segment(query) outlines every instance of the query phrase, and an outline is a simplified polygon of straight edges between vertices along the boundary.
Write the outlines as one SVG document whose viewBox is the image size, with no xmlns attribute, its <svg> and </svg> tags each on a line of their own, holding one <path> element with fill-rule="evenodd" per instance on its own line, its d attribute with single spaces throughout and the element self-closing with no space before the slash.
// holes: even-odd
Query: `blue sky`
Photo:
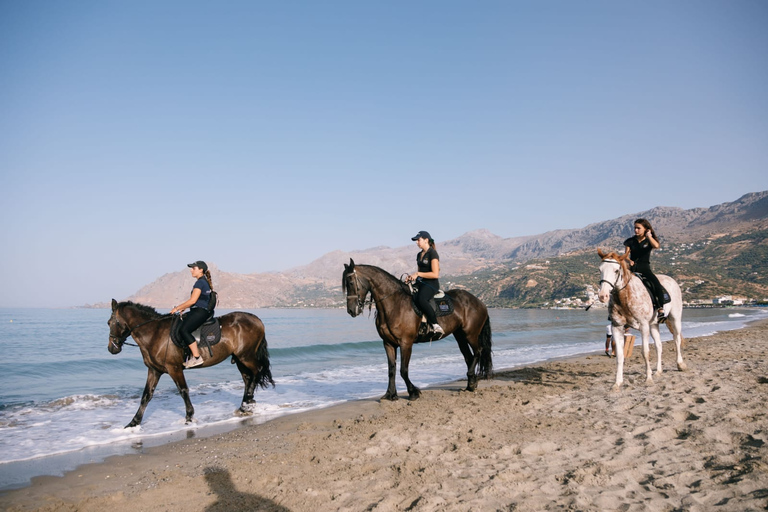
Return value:
<svg viewBox="0 0 768 512">
<path fill-rule="evenodd" d="M 40 1 L 0 0 L 0 188 L 3 196 L 0 261 L 4 275 L 0 306 L 69 306 L 126 297 L 163 274 L 184 269 L 187 262 L 205 258 L 227 271 L 246 273 L 282 270 L 307 263 L 330 251 L 407 245 L 415 231 L 426 229 L 440 242 L 482 227 L 506 238 L 581 226 L 658 206 L 705 207 L 736 199 L 745 193 L 768 189 L 768 1 L 488 1 L 350 2 Z"/>
</svg>

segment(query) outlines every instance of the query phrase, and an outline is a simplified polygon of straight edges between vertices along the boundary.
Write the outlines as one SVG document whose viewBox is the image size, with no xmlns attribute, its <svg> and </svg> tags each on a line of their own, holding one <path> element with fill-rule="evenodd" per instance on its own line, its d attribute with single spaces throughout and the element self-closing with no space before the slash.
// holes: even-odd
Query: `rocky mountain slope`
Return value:
<svg viewBox="0 0 768 512">
<path fill-rule="evenodd" d="M 722 283 L 703 288 L 700 284 L 689 288 L 690 299 L 719 290 L 762 292 L 762 285 L 753 272 L 737 276 L 728 264 L 743 260 L 740 266 L 762 269 L 759 260 L 766 246 L 764 233 L 768 232 L 768 191 L 747 194 L 735 201 L 706 208 L 683 209 L 671 207 L 660 207 L 589 225 L 579 229 L 552 231 L 534 236 L 502 238 L 486 230 L 473 231 L 439 245 L 444 284 L 465 287 L 481 296 L 489 305 L 508 306 L 535 306 L 559 296 L 564 297 L 579 293 L 590 283 L 594 284 L 597 262 L 593 255 L 595 248 L 622 250 L 623 240 L 632 235 L 632 221 L 639 217 L 648 218 L 661 237 L 666 249 L 654 256 L 655 265 L 662 271 L 699 281 Z M 244 275 L 223 271 L 211 265 L 221 308 L 238 308 L 313 306 L 341 306 L 343 299 L 340 289 L 340 278 L 343 264 L 353 258 L 356 262 L 379 266 L 397 276 L 413 270 L 414 246 L 408 245 L 399 248 L 377 247 L 354 252 L 334 251 L 306 265 L 282 272 Z M 162 276 L 133 295 L 130 300 L 162 308 L 171 307 L 188 294 L 190 280 L 188 272 L 181 271 Z M 711 242 L 697 251 L 683 251 L 678 260 L 665 261 L 684 245 Z M 712 243 L 721 248 L 719 252 L 710 247 Z M 756 258 L 759 264 L 748 263 Z"/>
</svg>

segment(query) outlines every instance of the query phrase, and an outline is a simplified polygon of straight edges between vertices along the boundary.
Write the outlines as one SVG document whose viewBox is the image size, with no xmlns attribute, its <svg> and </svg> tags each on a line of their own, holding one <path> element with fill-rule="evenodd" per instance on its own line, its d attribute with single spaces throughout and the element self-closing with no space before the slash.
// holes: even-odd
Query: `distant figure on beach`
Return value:
<svg viewBox="0 0 768 512">
<path fill-rule="evenodd" d="M 612 325 L 608 323 L 606 330 L 605 353 L 607 357 L 616 356 L 616 345 L 612 335 Z M 631 356 L 635 342 L 635 336 L 626 332 L 627 327 L 625 325 L 624 354 L 625 359 L 627 359 Z"/>
<path fill-rule="evenodd" d="M 429 302 L 439 290 L 439 275 L 440 269 L 439 258 L 434 241 L 427 231 L 420 231 L 412 238 L 421 250 L 417 255 L 417 272 L 406 277 L 406 282 L 419 281 L 419 287 L 416 299 L 416 303 L 425 316 L 432 332 L 438 334 L 445 334 L 442 328 L 438 323 L 435 312 Z"/>
<path fill-rule="evenodd" d="M 171 310 L 171 314 L 179 313 L 190 307 L 189 313 L 184 316 L 179 332 L 180 335 L 189 347 L 193 357 L 184 364 L 185 368 L 190 368 L 202 365 L 204 361 L 199 351 L 197 343 L 192 333 L 204 323 L 214 313 L 208 309 L 213 288 L 211 276 L 206 263 L 202 260 L 187 264 L 193 277 L 197 278 L 189 298 L 186 302 L 176 306 Z"/>
<path fill-rule="evenodd" d="M 655 274 L 652 272 L 650 264 L 650 255 L 652 250 L 661 248 L 658 238 L 649 221 L 643 218 L 639 218 L 634 223 L 635 236 L 629 238 L 624 242 L 625 248 L 625 253 L 630 255 L 629 263 L 631 271 L 640 274 L 652 284 L 654 305 L 657 309 L 657 315 L 658 323 L 664 323 L 666 320 L 663 308 L 664 303 L 669 301 L 665 299 L 665 291 Z"/>
</svg>

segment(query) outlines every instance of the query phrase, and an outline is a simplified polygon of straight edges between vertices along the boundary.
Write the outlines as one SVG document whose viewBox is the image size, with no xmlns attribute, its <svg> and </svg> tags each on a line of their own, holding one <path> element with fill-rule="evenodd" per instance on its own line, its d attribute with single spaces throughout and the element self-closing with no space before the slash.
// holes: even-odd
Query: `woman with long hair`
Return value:
<svg viewBox="0 0 768 512">
<path fill-rule="evenodd" d="M 625 254 L 629 253 L 630 257 L 629 259 L 630 269 L 634 272 L 640 274 L 652 283 L 655 304 L 658 309 L 657 314 L 657 319 L 659 323 L 664 323 L 666 320 L 663 309 L 665 301 L 664 295 L 665 291 L 658 279 L 651 269 L 650 262 L 650 255 L 652 250 L 660 248 L 660 243 L 656 234 L 649 221 L 643 218 L 639 218 L 634 223 L 634 228 L 635 236 L 629 238 L 624 242 L 625 248 Z"/>
<path fill-rule="evenodd" d="M 192 275 L 196 280 L 189 299 L 171 310 L 171 314 L 182 312 L 185 308 L 190 308 L 189 313 L 184 316 L 179 331 L 180 335 L 189 347 L 193 357 L 184 364 L 185 368 L 190 368 L 202 365 L 204 361 L 199 351 L 197 343 L 192 333 L 204 323 L 214 313 L 209 308 L 211 296 L 213 289 L 211 275 L 205 261 L 197 261 L 187 265 Z"/>
</svg>

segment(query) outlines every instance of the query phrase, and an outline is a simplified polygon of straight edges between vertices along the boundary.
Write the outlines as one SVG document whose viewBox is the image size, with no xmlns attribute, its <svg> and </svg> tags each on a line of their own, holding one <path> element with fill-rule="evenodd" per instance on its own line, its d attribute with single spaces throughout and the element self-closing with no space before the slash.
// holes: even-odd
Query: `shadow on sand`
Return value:
<svg viewBox="0 0 768 512">
<path fill-rule="evenodd" d="M 211 492 L 217 494 L 217 501 L 206 508 L 206 512 L 258 511 L 261 512 L 291 512 L 290 509 L 276 503 L 270 499 L 264 498 L 256 494 L 246 493 L 238 491 L 235 487 L 227 470 L 217 467 L 209 467 L 205 469 L 205 478 L 210 488 Z"/>
</svg>

